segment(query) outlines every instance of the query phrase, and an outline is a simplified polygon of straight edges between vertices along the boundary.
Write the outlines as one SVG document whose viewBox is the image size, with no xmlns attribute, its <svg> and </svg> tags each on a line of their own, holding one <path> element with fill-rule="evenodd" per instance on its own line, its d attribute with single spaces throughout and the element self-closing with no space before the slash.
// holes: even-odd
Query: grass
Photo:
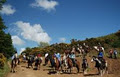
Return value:
<svg viewBox="0 0 120 77">
<path fill-rule="evenodd" d="M 6 76 L 10 70 L 9 66 L 7 62 L 6 60 L 6 62 L 3 69 L 0 69 L 0 77 L 6 77 Z"/>
</svg>

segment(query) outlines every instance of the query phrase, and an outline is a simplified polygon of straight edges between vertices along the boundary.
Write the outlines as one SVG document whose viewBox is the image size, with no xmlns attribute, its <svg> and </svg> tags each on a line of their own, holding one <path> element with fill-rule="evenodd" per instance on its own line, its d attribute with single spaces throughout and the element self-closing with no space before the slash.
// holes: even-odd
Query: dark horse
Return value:
<svg viewBox="0 0 120 77">
<path fill-rule="evenodd" d="M 31 66 L 33 69 L 33 65 L 32 65 L 34 61 L 34 57 L 32 56 L 28 56 L 27 58 L 28 68 Z"/>
<path fill-rule="evenodd" d="M 49 58 L 49 54 L 46 58 L 45 56 L 45 62 L 44 66 L 46 66 L 48 64 Z"/>
<path fill-rule="evenodd" d="M 106 72 L 108 73 L 108 70 L 107 61 L 103 60 L 105 61 L 103 61 L 99 59 L 95 56 L 93 56 L 91 60 L 91 62 L 95 61 L 96 63 L 95 67 L 98 69 L 98 74 L 102 75 L 101 76 Z"/>
<path fill-rule="evenodd" d="M 67 58 L 68 69 L 70 69 L 70 74 L 71 72 L 71 68 L 73 67 L 73 63 L 71 59 L 68 57 Z M 76 60 L 75 62 L 75 66 L 77 69 L 77 73 L 79 73 L 80 67 L 80 62 Z"/>
<path fill-rule="evenodd" d="M 17 58 L 13 58 L 15 59 L 12 59 L 11 64 L 11 72 L 15 73 L 15 67 L 18 65 L 19 61 Z"/>
<path fill-rule="evenodd" d="M 40 66 L 42 62 L 42 59 L 40 57 L 36 59 L 35 62 L 35 67 L 36 71 L 38 68 L 40 71 Z"/>
<path fill-rule="evenodd" d="M 57 59 L 59 58 L 57 58 L 53 55 L 48 55 L 45 60 L 45 65 L 47 65 L 48 61 L 50 61 L 51 67 L 54 68 L 55 68 L 56 71 L 59 71 L 60 65 L 60 61 Z M 55 69 L 53 69 L 53 70 L 54 70 Z"/>
<path fill-rule="evenodd" d="M 82 69 L 83 67 L 83 74 L 85 74 L 88 67 L 87 59 L 85 58 L 83 58 Z"/>
</svg>

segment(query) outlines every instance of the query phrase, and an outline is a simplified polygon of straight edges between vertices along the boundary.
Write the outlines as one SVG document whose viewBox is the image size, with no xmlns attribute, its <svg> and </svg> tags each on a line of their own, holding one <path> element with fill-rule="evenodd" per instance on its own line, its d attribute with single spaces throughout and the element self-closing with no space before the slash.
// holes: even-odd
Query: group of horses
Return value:
<svg viewBox="0 0 120 77">
<path fill-rule="evenodd" d="M 54 57 L 54 55 L 48 55 L 45 59 L 45 65 L 44 65 L 45 67 L 48 63 L 48 61 L 50 61 L 51 67 L 55 69 L 54 70 L 58 71 L 61 72 L 59 71 L 64 72 L 64 69 L 63 69 L 65 66 L 65 71 L 69 72 L 68 71 L 67 69 L 69 69 L 70 74 L 71 72 L 72 67 L 76 67 L 77 69 L 78 74 L 80 70 L 80 62 L 77 60 L 76 59 L 75 66 L 73 64 L 72 60 L 68 57 L 67 57 L 65 62 L 65 59 L 61 58 L 61 62 L 57 59 L 59 58 Z M 67 62 L 67 67 L 65 63 Z"/>
<path fill-rule="evenodd" d="M 81 72 L 80 71 L 80 64 L 81 64 L 79 60 L 76 59 L 75 61 L 75 65 L 74 66 L 72 59 L 71 61 L 71 57 L 70 59 L 69 57 L 65 55 L 61 57 L 61 61 L 57 60 L 59 59 L 53 55 L 50 55 L 50 54 L 45 58 L 45 62 L 44 66 L 45 66 L 49 63 L 47 62 L 50 61 L 51 67 L 55 69 L 54 70 L 58 71 L 59 72 L 70 72 L 71 73 L 72 72 L 72 68 L 75 67 L 77 68 L 77 73 Z M 98 59 L 98 58 L 94 56 L 91 58 L 91 62 L 95 61 L 94 62 L 96 63 L 95 66 L 98 70 L 98 74 L 102 75 L 106 72 L 104 71 L 108 71 L 107 61 L 104 61 L 104 62 Z M 42 59 L 38 58 L 35 59 L 34 57 L 30 56 L 26 58 L 28 64 L 28 68 L 31 67 L 33 68 L 33 64 L 35 61 L 35 65 L 34 69 L 40 69 L 40 64 L 42 63 Z M 14 70 L 18 63 L 19 63 L 19 59 L 13 59 L 11 63 L 11 71 L 15 72 L 15 70 Z M 83 73 L 84 75 L 84 71 L 88 68 L 88 63 L 86 62 L 82 62 Z M 87 50 L 83 50 L 86 51 L 86 54 L 90 51 L 86 49 Z M 85 57 L 85 55 L 83 55 L 83 60 Z M 81 54 L 82 49 L 81 51 L 79 50 L 77 51 L 80 51 Z M 69 52 L 65 52 L 65 54 L 67 53 Z"/>
<path fill-rule="evenodd" d="M 48 55 L 45 59 L 45 67 L 48 63 L 48 61 L 50 61 L 51 67 L 55 69 L 55 70 L 60 72 L 60 70 L 63 74 L 64 71 L 67 72 L 71 73 L 72 68 L 76 67 L 77 71 L 78 74 L 80 71 L 80 64 L 81 64 L 79 60 L 77 58 L 75 61 L 75 66 L 72 61 L 68 56 L 65 60 L 62 56 L 61 59 L 61 64 L 60 62 L 57 58 L 52 55 Z M 100 60 L 95 56 L 94 55 L 91 59 L 91 62 L 95 61 L 94 62 L 96 63 L 95 66 L 98 70 L 98 75 L 103 75 L 106 71 L 108 74 L 108 70 L 107 61 L 103 62 L 100 61 L 102 60 Z M 83 75 L 84 73 L 85 75 L 86 69 L 87 69 L 89 64 L 88 63 L 83 61 L 82 64 Z M 67 67 L 66 65 L 67 62 Z"/>
<path fill-rule="evenodd" d="M 27 67 L 25 68 L 30 68 L 31 67 L 35 70 L 40 69 L 40 66 L 42 62 L 42 59 L 38 57 L 37 58 L 32 55 L 30 55 L 26 57 L 25 62 L 24 60 L 22 61 L 26 63 L 27 61 Z M 11 72 L 15 73 L 16 71 L 17 64 L 18 65 L 19 65 L 21 61 L 20 60 L 19 58 L 14 58 L 13 60 L 12 58 L 11 65 Z M 34 62 L 34 67 L 33 65 Z"/>
</svg>

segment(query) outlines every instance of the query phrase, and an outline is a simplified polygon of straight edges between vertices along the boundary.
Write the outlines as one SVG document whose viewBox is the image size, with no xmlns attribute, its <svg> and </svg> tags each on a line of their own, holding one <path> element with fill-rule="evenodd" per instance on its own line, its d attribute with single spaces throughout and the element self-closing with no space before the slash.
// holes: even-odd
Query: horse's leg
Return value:
<svg viewBox="0 0 120 77">
<path fill-rule="evenodd" d="M 33 69 L 33 65 L 31 64 L 32 69 Z"/>
<path fill-rule="evenodd" d="M 61 67 L 61 74 L 63 72 L 63 68 L 61 63 L 60 69 Z"/>
<path fill-rule="evenodd" d="M 13 72 L 13 67 L 11 67 L 11 71 L 9 72 Z"/>
<path fill-rule="evenodd" d="M 103 69 L 101 68 L 99 68 L 99 75 L 102 76 L 103 74 Z"/>
<path fill-rule="evenodd" d="M 70 68 L 70 74 L 71 72 L 71 66 Z"/>
<path fill-rule="evenodd" d="M 15 65 L 13 65 L 13 73 L 15 73 Z"/>
<path fill-rule="evenodd" d="M 45 67 L 48 63 L 48 59 L 45 59 Z"/>
<path fill-rule="evenodd" d="M 103 69 L 100 69 L 100 74 L 102 77 L 103 73 Z"/>
<path fill-rule="evenodd" d="M 105 71 L 108 75 L 108 65 L 106 61 L 105 66 Z"/>
<path fill-rule="evenodd" d="M 9 72 L 12 72 L 13 64 L 11 62 L 11 71 Z"/>
<path fill-rule="evenodd" d="M 100 69 L 101 68 L 97 67 L 98 71 L 98 76 L 100 73 Z"/>
<path fill-rule="evenodd" d="M 106 69 L 103 69 L 103 76 L 105 73 Z"/>
<path fill-rule="evenodd" d="M 107 66 L 105 70 L 106 72 L 108 75 L 108 68 Z"/>
<path fill-rule="evenodd" d="M 78 74 L 80 69 L 79 66 L 79 65 L 76 64 L 77 72 Z"/>
<path fill-rule="evenodd" d="M 27 68 L 29 68 L 29 63 L 27 63 Z"/>
<path fill-rule="evenodd" d="M 82 65 L 83 69 L 82 68 L 83 71 L 83 76 L 85 73 L 85 69 Z"/>
<path fill-rule="evenodd" d="M 39 67 L 39 71 L 40 69 L 40 62 L 39 65 L 38 64 Z"/>
<path fill-rule="evenodd" d="M 17 71 L 17 65 L 15 65 L 14 70 L 16 73 Z"/>
</svg>

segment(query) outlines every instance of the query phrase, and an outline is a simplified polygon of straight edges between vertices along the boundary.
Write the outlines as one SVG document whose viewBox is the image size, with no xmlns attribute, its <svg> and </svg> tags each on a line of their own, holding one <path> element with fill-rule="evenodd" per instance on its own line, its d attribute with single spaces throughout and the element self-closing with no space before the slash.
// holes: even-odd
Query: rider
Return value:
<svg viewBox="0 0 120 77">
<path fill-rule="evenodd" d="M 61 57 L 60 53 L 58 53 L 54 56 L 59 60 L 61 66 Z"/>
<path fill-rule="evenodd" d="M 39 59 L 41 56 L 40 52 L 37 56 Z"/>
<path fill-rule="evenodd" d="M 103 51 L 101 47 L 99 50 L 98 57 L 98 58 L 101 62 L 105 62 L 105 60 L 103 58 L 104 54 L 103 56 Z"/>
<path fill-rule="evenodd" d="M 17 50 L 14 55 L 13 54 L 12 59 L 18 59 L 18 57 Z"/>
<path fill-rule="evenodd" d="M 45 58 L 50 54 L 46 53 L 45 56 Z"/>
<path fill-rule="evenodd" d="M 69 56 L 73 63 L 73 66 L 75 66 L 75 52 L 71 52 L 69 55 Z"/>
</svg>

